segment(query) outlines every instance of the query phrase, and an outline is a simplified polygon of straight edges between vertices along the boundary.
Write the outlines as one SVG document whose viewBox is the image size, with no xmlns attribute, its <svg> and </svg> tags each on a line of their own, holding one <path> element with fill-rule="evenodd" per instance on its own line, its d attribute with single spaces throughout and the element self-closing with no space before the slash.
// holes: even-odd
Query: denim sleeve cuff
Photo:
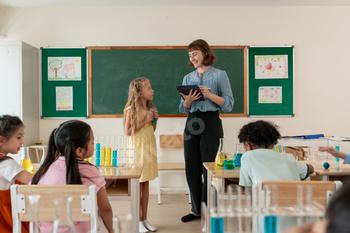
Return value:
<svg viewBox="0 0 350 233">
<path fill-rule="evenodd" d="M 345 159 L 344 160 L 344 164 L 350 164 L 350 154 L 346 153 Z"/>
<path fill-rule="evenodd" d="M 223 97 L 224 99 L 224 101 L 220 108 L 222 108 L 220 109 L 224 112 L 228 112 L 232 110 L 233 106 L 233 98 L 232 101 L 229 97 L 225 96 Z"/>
<path fill-rule="evenodd" d="M 184 107 L 183 103 L 182 105 L 180 105 L 179 111 L 183 113 L 189 114 L 187 113 L 189 113 L 189 109 L 188 109 L 185 107 Z"/>
</svg>

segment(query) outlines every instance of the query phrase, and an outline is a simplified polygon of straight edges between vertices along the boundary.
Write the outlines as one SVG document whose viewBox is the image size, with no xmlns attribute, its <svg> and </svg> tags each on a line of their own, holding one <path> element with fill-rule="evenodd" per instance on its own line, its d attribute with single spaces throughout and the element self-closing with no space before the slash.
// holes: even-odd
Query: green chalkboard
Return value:
<svg viewBox="0 0 350 233">
<path fill-rule="evenodd" d="M 293 100 L 294 90 L 293 56 L 294 50 L 294 46 L 285 46 L 281 47 L 249 47 L 249 110 L 248 112 L 249 116 L 294 116 Z"/>
<path fill-rule="evenodd" d="M 138 77 L 145 77 L 149 79 L 155 93 L 153 101 L 159 112 L 160 116 L 167 117 L 179 117 L 187 115 L 179 113 L 179 105 L 181 97 L 175 87 L 182 84 L 183 77 L 195 69 L 187 65 L 188 61 L 188 54 L 185 47 L 166 47 L 89 47 L 89 117 L 121 117 L 127 100 L 129 83 L 134 79 Z M 226 116 L 246 116 L 246 78 L 245 74 L 246 66 L 246 47 L 242 46 L 238 47 L 212 47 L 215 54 L 218 58 L 213 67 L 226 71 L 229 77 L 235 101 L 233 110 Z"/>
<path fill-rule="evenodd" d="M 41 48 L 42 78 L 42 117 L 87 117 L 87 52 L 86 48 Z M 56 65 L 51 63 L 55 59 Z M 56 69 L 56 74 L 54 74 L 54 69 Z M 67 89 L 72 91 L 64 91 L 63 89 L 67 90 Z M 58 98 L 63 101 L 57 101 Z M 65 102 L 69 103 L 67 106 Z"/>
</svg>

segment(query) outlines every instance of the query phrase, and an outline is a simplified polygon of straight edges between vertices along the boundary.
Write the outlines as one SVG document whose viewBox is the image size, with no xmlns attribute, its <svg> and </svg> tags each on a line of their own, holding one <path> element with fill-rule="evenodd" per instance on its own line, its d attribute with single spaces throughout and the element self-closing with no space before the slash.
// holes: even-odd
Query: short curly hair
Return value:
<svg viewBox="0 0 350 233">
<path fill-rule="evenodd" d="M 278 126 L 271 122 L 259 120 L 259 121 L 252 122 L 243 126 L 240 130 L 238 137 L 240 143 L 248 143 L 254 146 L 262 147 L 267 148 L 272 145 L 277 144 L 278 139 L 282 138 L 281 137 L 281 136 L 278 130 L 277 131 Z"/>
</svg>

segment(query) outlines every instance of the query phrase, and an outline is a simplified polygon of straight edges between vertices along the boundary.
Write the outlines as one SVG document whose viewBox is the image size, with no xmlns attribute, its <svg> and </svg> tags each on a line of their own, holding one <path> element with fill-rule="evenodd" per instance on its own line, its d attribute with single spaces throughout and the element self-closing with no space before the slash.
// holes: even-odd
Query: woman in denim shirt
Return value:
<svg viewBox="0 0 350 233">
<path fill-rule="evenodd" d="M 180 112 L 188 113 L 184 135 L 184 152 L 186 167 L 186 175 L 187 181 L 191 194 L 191 200 L 192 208 L 190 213 L 182 217 L 181 222 L 187 222 L 199 218 L 201 213 L 201 202 L 207 202 L 207 172 L 203 165 L 204 162 L 214 162 L 219 144 L 219 139 L 223 137 L 223 131 L 221 119 L 219 117 L 219 111 L 228 112 L 232 110 L 234 101 L 229 80 L 226 72 L 215 68 L 211 66 L 215 62 L 216 58 L 206 41 L 199 39 L 192 42 L 187 48 L 189 55 L 189 66 L 196 68 L 196 70 L 188 74 L 184 77 L 182 85 L 198 85 L 205 100 L 206 101 L 195 101 L 202 96 L 196 91 L 192 91 L 187 95 L 180 93 L 182 97 L 179 107 Z M 202 183 L 202 175 L 203 173 L 204 183 Z"/>
</svg>

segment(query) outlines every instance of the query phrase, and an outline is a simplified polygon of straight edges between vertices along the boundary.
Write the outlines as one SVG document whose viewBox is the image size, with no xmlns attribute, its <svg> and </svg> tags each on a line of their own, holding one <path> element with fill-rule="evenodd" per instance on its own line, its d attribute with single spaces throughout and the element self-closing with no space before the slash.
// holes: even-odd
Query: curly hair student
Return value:
<svg viewBox="0 0 350 233">
<path fill-rule="evenodd" d="M 294 157 L 290 154 L 278 153 L 272 150 L 274 146 L 281 137 L 276 125 L 270 122 L 259 120 L 243 126 L 240 130 L 238 137 L 240 143 L 243 143 L 243 147 L 247 151 L 242 155 L 240 176 L 239 181 L 239 185 L 244 186 L 252 186 L 254 181 L 277 180 L 292 180 L 296 181 L 307 178 L 313 171 L 313 166 L 300 162 L 296 161 Z"/>
</svg>

